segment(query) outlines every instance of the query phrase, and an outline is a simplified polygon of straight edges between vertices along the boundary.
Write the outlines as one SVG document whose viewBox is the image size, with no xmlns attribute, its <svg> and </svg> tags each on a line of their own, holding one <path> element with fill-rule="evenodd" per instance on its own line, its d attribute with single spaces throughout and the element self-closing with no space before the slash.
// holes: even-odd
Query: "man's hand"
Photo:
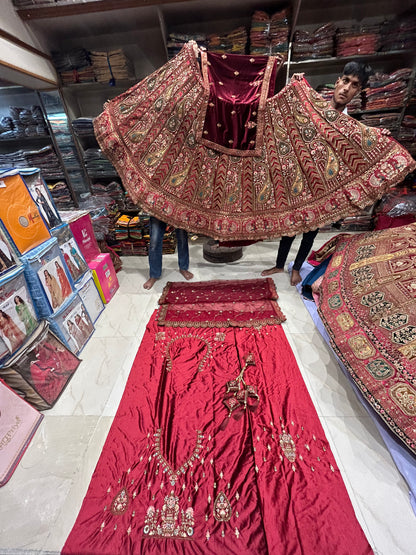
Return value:
<svg viewBox="0 0 416 555">
<path fill-rule="evenodd" d="M 391 135 L 391 131 L 385 128 L 380 128 L 381 134 L 385 136 L 389 136 Z"/>
<path fill-rule="evenodd" d="M 291 78 L 291 82 L 298 81 L 302 81 L 302 80 L 304 77 L 304 73 L 294 73 Z"/>
</svg>

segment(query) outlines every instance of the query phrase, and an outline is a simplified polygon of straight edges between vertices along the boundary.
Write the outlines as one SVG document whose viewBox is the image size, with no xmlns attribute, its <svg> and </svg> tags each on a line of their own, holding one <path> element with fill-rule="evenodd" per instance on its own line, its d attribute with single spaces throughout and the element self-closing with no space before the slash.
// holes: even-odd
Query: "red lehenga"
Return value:
<svg viewBox="0 0 416 555">
<path fill-rule="evenodd" d="M 253 313 L 239 319 L 239 325 L 216 327 L 199 315 L 198 304 L 194 302 L 194 312 L 182 327 L 161 325 L 163 319 L 157 311 L 149 322 L 125 389 L 121 402 L 74 527 L 63 549 L 63 554 L 129 555 L 142 553 L 175 554 L 250 554 L 355 555 L 372 553 L 371 549 L 357 521 L 340 473 L 280 323 L 285 318 L 277 307 L 273 324 Z M 180 300 L 189 306 L 201 292 L 193 283 L 180 291 Z M 250 301 L 244 294 L 245 282 L 241 282 L 242 294 L 234 303 L 236 316 Z M 215 307 L 216 283 L 212 282 L 210 302 Z M 174 295 L 164 295 L 175 303 L 175 284 L 168 284 Z M 270 287 L 271 301 L 275 294 Z"/>
<path fill-rule="evenodd" d="M 412 453 L 416 454 L 416 223 L 410 225 L 351 236 L 340 237 L 327 268 L 319 290 L 319 313 L 331 338 L 331 344 L 365 398 L 382 419 Z"/>
<path fill-rule="evenodd" d="M 393 139 L 335 110 L 303 80 L 293 82 L 274 95 L 275 74 L 283 59 L 273 57 L 207 53 L 201 52 L 201 69 L 196 58 L 195 44 L 188 43 L 175 58 L 123 94 L 108 102 L 94 123 L 96 137 L 102 149 L 114 165 L 132 199 L 149 213 L 177 227 L 225 241 L 236 240 L 257 240 L 304 232 L 352 214 L 373 203 L 415 167 L 415 162 L 407 151 Z"/>
</svg>

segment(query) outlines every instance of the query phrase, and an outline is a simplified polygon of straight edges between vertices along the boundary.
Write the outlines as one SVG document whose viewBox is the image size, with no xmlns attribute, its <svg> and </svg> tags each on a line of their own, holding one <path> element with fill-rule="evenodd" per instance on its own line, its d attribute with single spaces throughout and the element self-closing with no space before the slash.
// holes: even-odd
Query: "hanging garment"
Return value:
<svg viewBox="0 0 416 555">
<path fill-rule="evenodd" d="M 357 521 L 341 476 L 281 325 L 270 324 L 253 310 L 245 312 L 246 319 L 239 317 L 241 309 L 255 301 L 257 291 L 264 300 L 275 302 L 276 294 L 269 285 L 272 280 L 239 281 L 241 296 L 235 297 L 234 283 L 206 282 L 202 284 L 169 284 L 163 302 L 193 304 L 181 326 L 162 325 L 156 312 L 150 320 L 134 363 L 119 407 L 76 522 L 62 550 L 63 554 L 115 555 L 161 554 L 308 555 L 365 555 L 372 551 Z M 215 310 L 217 296 L 223 301 L 228 290 L 235 305 L 234 316 L 219 326 L 204 320 L 199 310 L 198 295 Z"/>
<path fill-rule="evenodd" d="M 221 240 L 257 240 L 305 232 L 355 213 L 379 199 L 391 186 L 401 181 L 416 165 L 410 154 L 393 139 L 335 110 L 303 80 L 290 83 L 274 96 L 272 83 L 281 59 L 261 56 L 247 56 L 201 52 L 201 69 L 196 58 L 194 44 L 188 42 L 177 56 L 138 84 L 105 105 L 105 109 L 94 121 L 96 137 L 102 149 L 114 165 L 133 201 L 161 220 L 194 233 L 203 234 Z"/>
<path fill-rule="evenodd" d="M 319 314 L 330 336 L 333 349 L 346 367 L 366 400 L 409 450 L 416 455 L 416 287 L 415 283 L 416 269 L 416 223 L 405 226 L 352 236 L 340 237 L 329 263 L 319 290 Z"/>
</svg>

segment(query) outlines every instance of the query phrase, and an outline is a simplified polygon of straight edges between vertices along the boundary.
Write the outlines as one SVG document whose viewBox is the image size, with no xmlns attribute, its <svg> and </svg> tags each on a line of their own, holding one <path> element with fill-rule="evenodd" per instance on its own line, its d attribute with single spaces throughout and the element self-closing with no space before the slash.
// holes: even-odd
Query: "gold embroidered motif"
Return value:
<svg viewBox="0 0 416 555">
<path fill-rule="evenodd" d="M 185 334 L 172 338 L 166 346 L 165 349 L 165 354 L 167 361 L 167 372 L 172 372 L 172 359 L 170 353 L 170 348 L 173 343 L 184 338 L 195 339 L 205 344 L 206 350 L 204 355 L 197 367 L 197 371 L 200 372 L 202 371 L 206 361 L 211 354 L 212 348 L 208 341 L 204 337 L 197 336 L 190 334 Z"/>
<path fill-rule="evenodd" d="M 175 538 L 177 539 L 190 538 L 194 532 L 194 512 L 192 507 L 188 507 L 185 511 L 182 510 L 179 518 L 180 509 L 179 506 L 179 499 L 172 490 L 169 496 L 165 496 L 163 506 L 161 512 L 153 506 L 148 507 L 145 519 L 145 525 L 143 529 L 144 534 L 150 536 Z"/>
<path fill-rule="evenodd" d="M 214 502 L 213 511 L 214 518 L 218 521 L 228 522 L 232 515 L 232 510 L 231 505 L 227 497 L 224 492 L 220 491 L 217 496 Z"/>
<path fill-rule="evenodd" d="M 279 435 L 280 439 L 279 443 L 284 454 L 289 461 L 293 463 L 296 459 L 296 447 L 294 442 L 290 434 L 284 433 Z"/>
<path fill-rule="evenodd" d="M 403 412 L 408 415 L 414 417 L 416 416 L 416 391 L 409 384 L 399 383 L 390 388 L 390 394 L 392 398 Z"/>
<path fill-rule="evenodd" d="M 348 313 L 340 313 L 336 318 L 338 324 L 343 331 L 345 331 L 349 329 L 354 326 L 354 321 L 350 314 Z"/>
<path fill-rule="evenodd" d="M 127 509 L 129 502 L 129 497 L 126 489 L 122 488 L 117 494 L 114 498 L 111 504 L 111 513 L 115 515 L 120 515 L 124 513 Z"/>
<path fill-rule="evenodd" d="M 196 444 L 191 456 L 178 469 L 174 470 L 162 454 L 161 445 L 162 427 L 155 432 L 155 443 L 154 448 L 155 452 L 153 456 L 156 457 L 163 468 L 163 472 L 167 473 L 169 479 L 172 486 L 175 484 L 181 474 L 184 474 L 189 467 L 192 467 L 195 460 L 200 458 L 199 454 L 202 449 L 202 440 L 204 436 L 201 431 L 197 430 Z"/>
<path fill-rule="evenodd" d="M 366 337 L 362 335 L 357 335 L 348 339 L 348 343 L 357 359 L 363 360 L 369 358 L 375 354 L 376 350 Z"/>
</svg>

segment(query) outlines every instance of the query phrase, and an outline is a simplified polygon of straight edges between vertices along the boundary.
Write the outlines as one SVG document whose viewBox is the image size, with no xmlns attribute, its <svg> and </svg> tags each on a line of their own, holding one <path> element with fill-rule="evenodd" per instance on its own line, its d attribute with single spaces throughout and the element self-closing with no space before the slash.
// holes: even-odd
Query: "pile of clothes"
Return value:
<svg viewBox="0 0 416 555">
<path fill-rule="evenodd" d="M 355 26 L 338 28 L 336 35 L 336 57 L 349 57 L 357 55 L 369 55 L 373 54 L 378 50 L 380 37 L 380 25 L 365 25 L 361 26 Z"/>
<path fill-rule="evenodd" d="M 377 110 L 384 109 L 401 108 L 406 100 L 408 92 L 408 86 L 412 73 L 412 68 L 403 68 L 388 74 L 377 73 L 370 77 L 366 94 L 366 110 Z"/>
<path fill-rule="evenodd" d="M 213 34 L 208 36 L 208 50 L 220 53 L 224 53 L 245 54 L 248 38 L 248 34 L 246 29 L 243 25 L 225 34 Z"/>
<path fill-rule="evenodd" d="M 253 14 L 251 22 L 250 37 L 250 54 L 255 54 L 272 55 L 278 53 L 284 54 L 288 52 L 289 29 L 289 9 L 284 9 L 269 16 L 265 11 L 256 10 Z"/>
<path fill-rule="evenodd" d="M 70 51 L 64 52 L 53 51 L 51 54 L 54 65 L 60 75 L 63 85 L 78 83 L 94 82 L 96 80 L 92 66 L 89 52 L 84 48 L 78 48 Z"/>
<path fill-rule="evenodd" d="M 323 25 L 311 32 L 303 30 L 296 31 L 294 36 L 293 53 L 293 57 L 295 60 L 299 60 L 307 58 L 321 58 L 334 56 L 334 41 L 336 30 L 335 24 L 331 22 Z"/>
<path fill-rule="evenodd" d="M 380 50 L 385 51 L 415 49 L 416 47 L 416 14 L 409 15 L 403 16 L 392 21 L 385 22 L 382 28 L 381 37 L 381 43 Z"/>
<path fill-rule="evenodd" d="M 134 78 L 134 68 L 132 63 L 126 56 L 122 49 L 118 49 L 110 51 L 91 51 L 90 56 L 95 79 L 98 82 L 108 84 L 114 86 L 117 80 L 125 80 Z"/>
</svg>

